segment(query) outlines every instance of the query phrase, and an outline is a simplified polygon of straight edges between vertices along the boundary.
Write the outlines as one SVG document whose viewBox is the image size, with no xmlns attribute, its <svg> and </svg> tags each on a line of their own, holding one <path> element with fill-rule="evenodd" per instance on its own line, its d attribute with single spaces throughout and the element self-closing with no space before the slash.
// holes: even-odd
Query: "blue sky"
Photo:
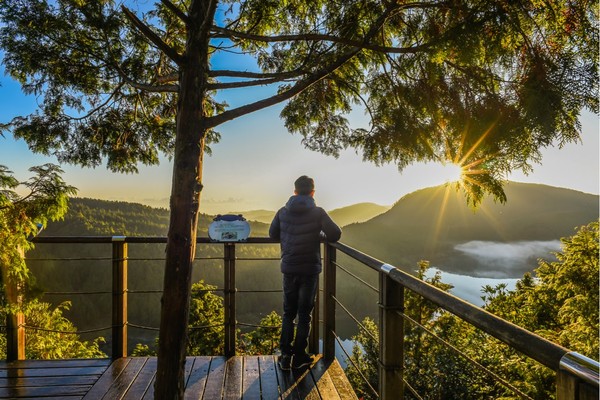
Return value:
<svg viewBox="0 0 600 400">
<path fill-rule="evenodd" d="M 352 150 L 346 151 L 337 159 L 304 149 L 299 136 L 288 133 L 279 117 L 280 105 L 235 120 L 218 127 L 223 139 L 213 146 L 213 155 L 205 158 L 204 179 L 201 207 L 202 212 L 221 213 L 259 209 L 275 210 L 285 203 L 293 189 L 293 182 L 299 175 L 307 174 L 315 178 L 317 203 L 328 210 L 362 202 L 372 202 L 384 205 L 391 205 L 404 195 L 416 190 L 445 183 L 450 179 L 448 168 L 434 164 L 415 164 L 399 172 L 393 164 L 380 167 L 365 162 Z M 534 172 L 527 176 L 517 171 L 507 179 L 563 187 L 595 194 L 599 193 L 599 124 L 597 115 L 584 113 L 581 119 L 583 130 L 581 143 L 570 144 L 561 149 L 555 147 L 545 148 L 541 165 L 534 165 Z M 102 167 L 86 169 L 77 166 L 63 165 L 65 181 L 79 189 L 78 196 L 145 203 L 152 206 L 167 207 L 171 184 L 171 163 L 165 158 L 159 167 L 142 167 L 137 175 L 114 174 Z M 8 167 L 21 180 L 28 179 L 28 167 L 48 162 L 57 162 L 54 158 L 32 154 L 25 142 L 15 140 L 9 133 L 0 138 L 0 164 Z M 0 70 L 0 123 L 5 123 L 16 116 L 29 114 L 36 109 L 36 98 L 24 96 L 19 85 Z M 233 92 L 225 99 L 232 106 L 247 99 L 246 93 Z M 356 113 L 350 116 L 353 127 L 366 126 L 366 121 L 362 114 Z M 257 95 L 260 91 L 254 88 L 251 95 Z"/>
</svg>

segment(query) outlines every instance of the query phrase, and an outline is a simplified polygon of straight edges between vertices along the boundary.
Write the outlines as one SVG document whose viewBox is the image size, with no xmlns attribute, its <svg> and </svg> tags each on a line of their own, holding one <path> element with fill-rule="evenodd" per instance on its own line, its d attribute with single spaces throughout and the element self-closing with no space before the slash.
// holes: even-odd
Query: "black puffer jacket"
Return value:
<svg viewBox="0 0 600 400">
<path fill-rule="evenodd" d="M 269 233 L 271 238 L 280 240 L 281 246 L 281 272 L 288 274 L 309 275 L 321 273 L 321 265 L 320 242 L 324 233 L 327 241 L 333 242 L 338 241 L 341 235 L 341 230 L 321 207 L 317 207 L 311 195 L 295 195 L 290 198 L 284 207 L 277 212 L 270 226 Z"/>
</svg>

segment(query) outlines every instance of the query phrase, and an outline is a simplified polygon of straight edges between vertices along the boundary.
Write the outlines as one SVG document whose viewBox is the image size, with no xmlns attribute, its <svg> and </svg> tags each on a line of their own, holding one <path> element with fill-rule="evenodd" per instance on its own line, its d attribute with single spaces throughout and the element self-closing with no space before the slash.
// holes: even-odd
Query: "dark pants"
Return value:
<svg viewBox="0 0 600 400">
<path fill-rule="evenodd" d="M 318 287 L 319 275 L 301 275 L 283 274 L 283 313 L 280 349 L 282 354 L 291 355 L 304 355 L 308 342 L 308 337 L 310 332 L 311 314 L 314 307 L 316 292 Z M 298 317 L 296 333 L 294 339 L 294 318 Z"/>
</svg>

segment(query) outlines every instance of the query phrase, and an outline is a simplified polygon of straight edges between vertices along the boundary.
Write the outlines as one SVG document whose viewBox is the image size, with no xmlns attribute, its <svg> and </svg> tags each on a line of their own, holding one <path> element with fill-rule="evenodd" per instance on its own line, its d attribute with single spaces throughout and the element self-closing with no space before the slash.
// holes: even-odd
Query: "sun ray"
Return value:
<svg viewBox="0 0 600 400">
<path fill-rule="evenodd" d="M 488 128 L 473 145 L 463 156 L 457 164 L 462 165 L 465 163 L 465 162 L 471 155 L 479 146 L 481 143 L 493 129 L 495 124 L 494 124 Z M 463 135 L 463 139 L 464 141 L 464 137 Z M 462 143 L 461 146 L 462 148 Z M 459 154 L 461 153 L 456 153 Z"/>
</svg>

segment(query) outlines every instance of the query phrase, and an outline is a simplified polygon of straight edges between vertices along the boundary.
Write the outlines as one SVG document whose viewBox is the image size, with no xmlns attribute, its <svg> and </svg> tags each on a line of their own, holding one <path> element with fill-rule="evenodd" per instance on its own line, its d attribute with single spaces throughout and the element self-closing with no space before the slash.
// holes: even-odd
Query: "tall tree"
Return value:
<svg viewBox="0 0 600 400">
<path fill-rule="evenodd" d="M 558 140 L 559 145 L 579 139 L 578 117 L 583 106 L 597 112 L 598 51 L 597 10 L 593 1 L 434 0 L 426 2 L 375 0 L 162 0 L 145 13 L 131 0 L 120 6 L 112 0 L 5 0 L 0 2 L 1 38 L 6 72 L 20 81 L 25 91 L 40 96 L 40 109 L 32 115 L 16 118 L 5 127 L 28 142 L 33 151 L 55 155 L 62 161 L 94 166 L 105 161 L 111 170 L 134 172 L 138 163 L 155 164 L 161 151 L 173 157 L 173 175 L 156 384 L 156 398 L 182 397 L 186 328 L 202 179 L 203 155 L 211 141 L 218 139 L 215 128 L 227 121 L 282 102 L 287 102 L 281 114 L 289 131 L 301 134 L 306 147 L 332 155 L 349 146 L 362 150 L 364 158 L 378 163 L 395 162 L 400 169 L 413 162 L 429 160 L 459 163 L 463 168 L 465 194 L 476 203 L 486 191 L 504 200 L 501 184 L 503 174 L 517 167 L 529 171 L 531 162 L 540 160 L 540 149 Z M 233 109 L 215 99 L 218 92 L 267 85 L 274 90 L 265 97 Z M 362 105 L 370 119 L 370 129 L 352 129 L 343 114 Z M 222 53 L 236 53 L 256 61 L 256 69 L 235 69 L 242 64 L 232 60 L 223 68 L 217 68 Z"/>
</svg>

